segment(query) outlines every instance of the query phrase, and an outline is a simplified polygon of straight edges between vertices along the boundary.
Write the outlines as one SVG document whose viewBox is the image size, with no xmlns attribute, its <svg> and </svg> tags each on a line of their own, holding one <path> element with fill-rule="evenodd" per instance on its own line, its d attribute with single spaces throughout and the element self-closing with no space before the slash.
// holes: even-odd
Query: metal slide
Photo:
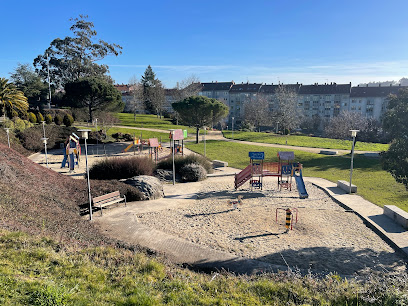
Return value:
<svg viewBox="0 0 408 306">
<path fill-rule="evenodd" d="M 299 175 L 294 174 L 299 195 L 299 196 L 301 199 L 308 198 L 308 194 L 305 187 L 304 180 L 303 182 L 302 170 L 300 169 Z"/>
</svg>

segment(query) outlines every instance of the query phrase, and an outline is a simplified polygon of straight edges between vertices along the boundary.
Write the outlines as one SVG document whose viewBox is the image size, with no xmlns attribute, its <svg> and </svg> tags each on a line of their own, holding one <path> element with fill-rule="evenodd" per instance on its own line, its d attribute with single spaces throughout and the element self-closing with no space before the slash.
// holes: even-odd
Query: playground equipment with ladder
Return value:
<svg viewBox="0 0 408 306">
<path fill-rule="evenodd" d="M 292 186 L 292 177 L 294 177 L 296 182 L 297 187 L 300 199 L 308 198 L 308 194 L 305 187 L 302 174 L 302 164 L 294 162 L 295 157 L 293 152 L 278 152 L 278 162 L 264 162 L 265 156 L 264 152 L 249 152 L 250 164 L 239 173 L 235 175 L 235 189 L 237 189 L 249 180 L 251 188 L 258 188 L 262 190 L 263 181 L 263 177 L 268 176 L 274 176 L 278 178 L 278 187 L 280 191 L 283 188 L 291 190 Z"/>
</svg>

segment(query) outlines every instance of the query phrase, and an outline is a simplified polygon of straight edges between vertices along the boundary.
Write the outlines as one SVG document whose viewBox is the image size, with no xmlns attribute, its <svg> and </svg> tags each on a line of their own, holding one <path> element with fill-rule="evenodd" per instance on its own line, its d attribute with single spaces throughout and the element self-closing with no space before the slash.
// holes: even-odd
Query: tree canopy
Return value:
<svg viewBox="0 0 408 306">
<path fill-rule="evenodd" d="M 8 79 L 0 78 L 0 105 L 4 116 L 12 117 L 16 114 L 17 115 L 26 115 L 28 108 L 28 104 L 27 99 L 22 91 L 18 90 L 15 85 L 9 82 Z"/>
<path fill-rule="evenodd" d="M 141 78 L 141 87 L 142 91 L 141 95 L 143 100 L 145 109 L 149 112 L 154 114 L 161 115 L 165 97 L 164 93 L 164 89 L 162 84 L 160 80 L 156 78 L 156 76 L 150 64 L 146 69 L 144 73 Z"/>
<path fill-rule="evenodd" d="M 48 93 L 48 86 L 33 69 L 29 64 L 18 64 L 13 73 L 11 73 L 11 81 L 16 85 L 18 89 L 22 91 L 27 98 L 29 105 L 33 106 L 37 106 L 47 101 Z"/>
<path fill-rule="evenodd" d="M 108 81 L 109 77 L 105 75 L 108 71 L 108 65 L 97 65 L 96 61 L 100 60 L 109 55 L 113 55 L 118 56 L 121 52 L 122 47 L 116 44 L 110 44 L 102 40 L 96 40 L 97 33 L 94 29 L 94 24 L 87 20 L 88 16 L 80 14 L 79 18 L 69 19 L 74 23 L 69 29 L 74 33 L 73 37 L 68 36 L 63 39 L 58 38 L 54 39 L 42 55 L 38 55 L 34 60 L 34 64 L 36 70 L 43 79 L 47 79 L 47 54 L 49 57 L 50 81 L 57 87 L 61 87 L 70 82 L 75 81 L 83 77 L 96 76 L 105 77 Z"/>
<path fill-rule="evenodd" d="M 122 111 L 124 106 L 120 92 L 111 84 L 105 80 L 97 77 L 89 77 L 65 84 L 65 94 L 64 99 L 66 104 L 75 107 L 86 107 L 88 110 L 89 122 L 92 122 L 93 118 L 93 112 L 97 110 L 116 111 Z"/>
<path fill-rule="evenodd" d="M 397 182 L 403 183 L 408 190 L 408 89 L 400 89 L 398 96 L 394 95 L 389 97 L 388 105 L 388 109 L 384 116 L 383 123 L 383 128 L 390 133 L 393 139 L 388 151 L 384 152 L 382 155 L 383 168 L 389 172 L 390 172 Z"/>
<path fill-rule="evenodd" d="M 296 91 L 288 86 L 280 85 L 275 93 L 275 98 L 279 107 L 279 110 L 275 116 L 276 120 L 280 123 L 284 130 L 287 130 L 289 132 L 299 126 L 302 120 L 302 116 L 299 111 L 297 105 L 298 97 Z"/>
<path fill-rule="evenodd" d="M 204 96 L 192 96 L 185 99 L 179 102 L 176 102 L 172 104 L 173 109 L 179 114 L 180 119 L 183 123 L 187 125 L 196 127 L 196 142 L 198 143 L 199 128 L 204 126 L 208 126 L 213 124 L 217 122 L 228 114 L 228 107 L 221 102 L 215 99 L 208 98 Z"/>
</svg>

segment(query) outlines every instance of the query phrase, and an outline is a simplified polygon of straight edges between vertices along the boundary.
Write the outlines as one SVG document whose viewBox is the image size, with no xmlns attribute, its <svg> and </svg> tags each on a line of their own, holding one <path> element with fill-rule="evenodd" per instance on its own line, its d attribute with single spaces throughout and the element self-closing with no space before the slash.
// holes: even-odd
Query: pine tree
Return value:
<svg viewBox="0 0 408 306">
<path fill-rule="evenodd" d="M 141 78 L 142 92 L 142 96 L 145 108 L 149 113 L 160 115 L 162 110 L 164 99 L 164 90 L 161 81 L 157 79 L 155 74 L 153 71 L 151 66 L 149 65 L 146 69 L 143 76 Z"/>
</svg>

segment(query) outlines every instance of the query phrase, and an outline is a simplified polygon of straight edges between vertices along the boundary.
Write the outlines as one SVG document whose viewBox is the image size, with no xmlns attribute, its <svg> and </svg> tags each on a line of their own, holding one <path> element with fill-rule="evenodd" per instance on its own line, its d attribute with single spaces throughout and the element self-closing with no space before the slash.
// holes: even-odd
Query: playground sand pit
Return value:
<svg viewBox="0 0 408 306">
<path fill-rule="evenodd" d="M 332 200 L 321 190 L 306 181 L 306 188 L 309 195 L 309 199 L 299 199 L 294 181 L 292 191 L 286 190 L 278 191 L 276 178 L 264 178 L 264 190 L 250 190 L 248 183 L 235 192 L 231 177 L 218 177 L 209 179 L 203 182 L 197 199 L 182 207 L 143 214 L 138 214 L 138 220 L 156 229 L 211 248 L 232 253 L 236 255 L 294 268 L 307 269 L 317 272 L 336 272 L 343 275 L 363 274 L 374 271 L 389 273 L 404 272 L 406 268 L 403 258 L 370 229 L 364 225 L 363 221 L 353 213 L 346 211 Z M 298 222 L 293 224 L 293 229 L 285 234 L 285 211 L 287 207 L 298 209 Z M 237 209 L 227 204 L 227 200 L 236 200 L 238 195 L 243 195 L 243 205 L 237 205 Z M 278 222 L 276 222 L 276 211 L 278 207 Z M 297 219 L 295 210 L 292 218 Z"/>
</svg>

